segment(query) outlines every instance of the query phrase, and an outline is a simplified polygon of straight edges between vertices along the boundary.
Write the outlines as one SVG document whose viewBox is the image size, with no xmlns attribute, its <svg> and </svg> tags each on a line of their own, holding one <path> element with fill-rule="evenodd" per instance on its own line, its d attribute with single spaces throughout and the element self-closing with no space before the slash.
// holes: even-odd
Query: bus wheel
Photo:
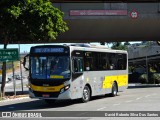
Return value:
<svg viewBox="0 0 160 120">
<path fill-rule="evenodd" d="M 117 84 L 114 82 L 112 86 L 112 90 L 111 95 L 113 97 L 117 96 L 118 89 L 117 88 Z"/>
<path fill-rule="evenodd" d="M 52 99 L 45 99 L 45 102 L 50 105 L 54 105 L 54 104 L 56 100 Z"/>
<path fill-rule="evenodd" d="M 82 102 L 88 102 L 90 100 L 91 94 L 90 88 L 87 86 L 85 86 L 83 90 Z"/>
</svg>

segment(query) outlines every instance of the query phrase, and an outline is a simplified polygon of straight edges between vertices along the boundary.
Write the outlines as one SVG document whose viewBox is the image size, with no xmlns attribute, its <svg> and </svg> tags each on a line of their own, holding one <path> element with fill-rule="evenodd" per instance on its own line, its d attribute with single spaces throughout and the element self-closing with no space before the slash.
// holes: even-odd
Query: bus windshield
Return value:
<svg viewBox="0 0 160 120">
<path fill-rule="evenodd" d="M 45 56 L 47 57 L 43 56 L 33 56 L 35 57 L 31 57 L 31 77 L 34 79 L 66 79 L 70 78 L 70 69 L 69 64 L 70 66 L 69 57 L 67 56 Z"/>
</svg>

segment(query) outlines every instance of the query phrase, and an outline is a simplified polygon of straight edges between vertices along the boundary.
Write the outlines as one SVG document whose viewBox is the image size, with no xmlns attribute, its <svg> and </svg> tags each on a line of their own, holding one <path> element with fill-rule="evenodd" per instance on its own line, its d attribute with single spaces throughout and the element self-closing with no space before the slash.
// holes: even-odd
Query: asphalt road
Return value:
<svg viewBox="0 0 160 120">
<path fill-rule="evenodd" d="M 117 112 L 128 113 L 126 112 L 130 110 L 129 115 L 131 111 L 136 114 L 135 112 L 138 111 L 142 112 L 142 113 L 147 111 L 150 113 L 149 111 L 155 111 L 155 117 L 154 115 L 148 118 L 149 117 L 142 117 L 139 119 L 149 120 L 153 119 L 153 118 L 158 120 L 159 118 L 156 117 L 156 112 L 160 111 L 160 97 L 159 90 L 160 92 L 160 87 L 145 87 L 141 88 L 132 88 L 128 89 L 124 92 L 118 94 L 118 96 L 114 97 L 106 97 L 104 96 L 94 97 L 90 102 L 86 103 L 81 103 L 81 102 L 77 100 L 71 101 L 59 101 L 54 104 L 56 105 L 51 106 L 47 104 L 42 100 L 39 100 L 27 98 L 23 99 L 15 100 L 0 102 L 0 112 L 8 111 L 11 112 L 19 111 L 28 112 L 44 112 L 42 113 L 53 117 L 54 116 L 58 116 L 62 114 L 65 116 L 74 117 L 78 117 L 79 119 L 82 117 L 86 116 L 86 118 L 81 118 L 84 119 L 97 119 L 96 116 L 97 114 L 97 117 L 101 117 L 101 119 L 106 119 L 102 117 L 106 115 L 105 114 L 113 113 L 113 115 Z M 112 120 L 116 118 L 119 119 L 116 117 L 106 117 L 107 120 L 110 119 Z M 122 117 L 121 115 L 120 119 L 124 118 L 123 120 L 127 119 L 129 117 Z M 138 117 L 133 116 L 132 119 L 134 120 Z M 58 111 L 69 111 L 67 112 L 56 112 Z M 80 112 L 75 112 L 75 111 L 79 111 Z M 66 118 L 64 119 L 68 119 L 70 118 Z M 94 118 L 90 117 L 93 116 Z M 49 111 L 51 112 L 46 112 Z M 104 112 L 99 112 L 102 111 Z M 148 113 L 143 113 L 146 114 Z"/>
</svg>

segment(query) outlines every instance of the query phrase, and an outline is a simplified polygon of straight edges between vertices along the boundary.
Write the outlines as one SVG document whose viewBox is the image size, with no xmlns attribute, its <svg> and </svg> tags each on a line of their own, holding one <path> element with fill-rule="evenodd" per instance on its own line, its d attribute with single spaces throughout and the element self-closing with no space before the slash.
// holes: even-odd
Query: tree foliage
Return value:
<svg viewBox="0 0 160 120">
<path fill-rule="evenodd" d="M 125 43 L 124 45 L 120 42 L 113 42 L 112 45 L 111 49 L 112 47 L 112 49 L 121 50 L 126 50 L 127 49 L 127 45 Z"/>
<path fill-rule="evenodd" d="M 3 35 L 3 39 L 0 40 L 2 41 L 7 35 L 9 39 L 9 42 L 16 41 L 26 40 L 29 41 L 37 41 L 46 42 L 50 40 L 54 40 L 59 34 L 64 32 L 69 29 L 68 28 L 66 24 L 67 23 L 63 21 L 63 12 L 62 12 L 57 8 L 55 8 L 49 0 L 19 0 L 15 1 L 11 0 L 2 0 L 0 4 L 0 6 L 2 10 L 0 14 L 1 18 L 0 23 L 0 31 L 2 31 Z"/>
<path fill-rule="evenodd" d="M 1 33 L 0 38 L 0 42 L 3 43 L 8 44 L 5 42 L 10 41 L 11 38 L 13 38 L 15 29 L 16 29 L 16 25 L 17 26 L 15 21 L 19 15 L 17 8 L 16 9 L 15 5 L 18 5 L 17 1 L 5 0 L 1 0 L 0 3 L 0 9 L 1 7 L 0 14 L 0 31 Z M 13 12 L 14 11 L 16 12 Z"/>
<path fill-rule="evenodd" d="M 43 43 L 56 39 L 57 36 L 62 33 L 68 30 L 68 29 L 67 25 L 65 21 L 63 21 L 63 12 L 62 12 L 57 8 L 55 8 L 49 0 L 0 0 L 0 43 L 5 45 L 4 46 L 4 50 L 5 49 L 7 48 L 7 44 L 11 43 L 15 42 L 14 43 L 23 41 L 38 42 L 43 42 Z M 3 63 L 2 78 L 2 82 L 1 91 L 4 92 L 5 83 L 6 75 L 6 62 Z"/>
<path fill-rule="evenodd" d="M 26 3 L 26 5 L 22 11 L 23 13 L 20 17 L 21 23 L 23 23 L 26 29 L 27 33 L 28 34 L 32 37 L 30 38 L 34 38 L 37 40 L 45 40 L 44 42 L 47 40 L 51 40 L 56 39 L 56 38 L 60 33 L 64 32 L 68 29 L 65 22 L 63 20 L 62 15 L 63 17 L 63 12 L 62 12 L 58 9 L 54 7 L 53 6 L 49 1 L 50 0 L 27 0 Z"/>
</svg>

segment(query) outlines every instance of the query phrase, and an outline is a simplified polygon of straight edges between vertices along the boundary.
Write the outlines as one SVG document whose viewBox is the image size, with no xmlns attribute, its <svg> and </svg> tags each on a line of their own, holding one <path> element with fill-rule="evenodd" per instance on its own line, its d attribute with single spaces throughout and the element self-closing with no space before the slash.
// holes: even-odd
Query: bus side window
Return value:
<svg viewBox="0 0 160 120">
<path fill-rule="evenodd" d="M 83 62 L 82 58 L 74 58 L 73 61 L 73 72 L 76 73 L 82 73 L 83 71 Z"/>
</svg>

